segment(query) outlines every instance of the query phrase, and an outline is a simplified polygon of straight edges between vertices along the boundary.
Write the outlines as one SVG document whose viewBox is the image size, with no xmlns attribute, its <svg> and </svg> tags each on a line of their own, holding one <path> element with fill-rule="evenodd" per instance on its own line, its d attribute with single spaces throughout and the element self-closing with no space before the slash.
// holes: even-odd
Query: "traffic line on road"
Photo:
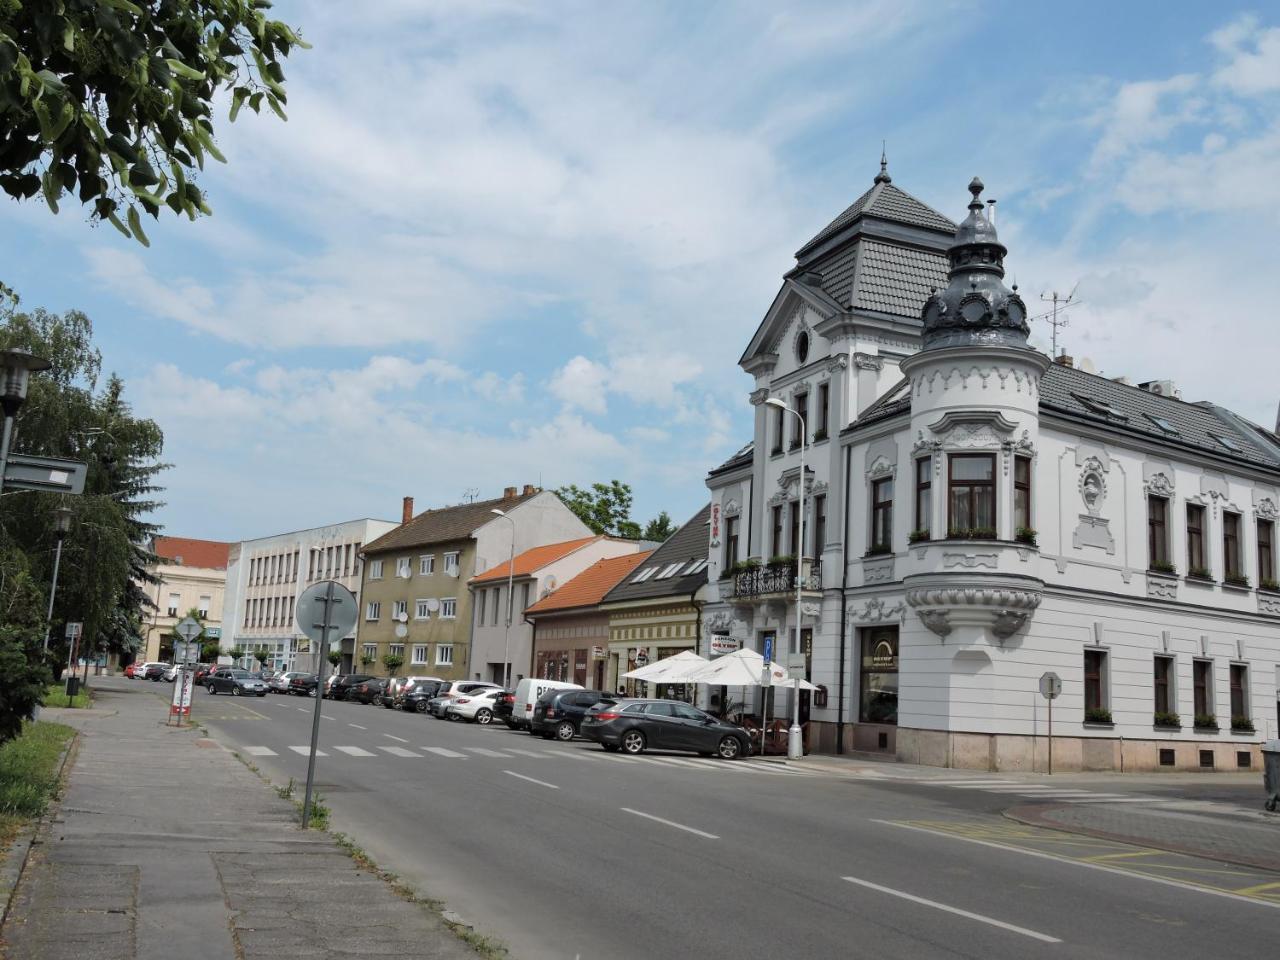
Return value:
<svg viewBox="0 0 1280 960">
<path fill-rule="evenodd" d="M 383 733 L 382 735 L 384 736 L 402 743 L 409 743 L 410 741 L 404 738 L 399 737 L 391 734 Z"/>
<path fill-rule="evenodd" d="M 696 835 L 709 839 L 720 839 L 719 836 L 685 825 L 634 809 L 623 807 L 622 811 Z"/>
<path fill-rule="evenodd" d="M 287 748 L 302 756 L 310 756 L 310 747 L 305 745 L 300 746 L 294 745 Z M 325 757 L 328 755 L 324 751 L 317 749 L 316 754 L 317 757 Z"/>
<path fill-rule="evenodd" d="M 467 758 L 465 754 L 445 748 L 428 746 L 421 748 L 427 751 L 447 758 Z"/>
<path fill-rule="evenodd" d="M 313 712 L 307 708 L 299 707 L 295 708 L 300 712 L 308 713 Z"/>
<path fill-rule="evenodd" d="M 534 758 L 540 759 L 546 755 L 537 751 L 515 748 L 507 748 L 508 752 Z"/>
<path fill-rule="evenodd" d="M 355 757 L 372 757 L 377 755 L 360 747 L 352 746 L 334 746 L 334 749 Z"/>
<path fill-rule="evenodd" d="M 846 875 L 842 880 L 867 888 L 945 912 L 983 923 L 1047 943 L 1062 943 L 1061 939 L 990 917 L 945 904 L 892 888 Z"/>
<path fill-rule="evenodd" d="M 509 770 L 504 770 L 503 772 L 514 777 L 545 787 L 551 789 L 559 789 L 559 786 Z"/>
<path fill-rule="evenodd" d="M 253 756 L 258 756 L 262 757 L 269 756 L 278 756 L 276 752 L 265 746 L 248 746 L 243 748 L 248 753 Z"/>
<path fill-rule="evenodd" d="M 471 747 L 466 747 L 463 749 L 482 756 L 506 759 L 511 759 L 509 754 L 487 748 Z"/>
<path fill-rule="evenodd" d="M 362 730 L 366 730 L 367 728 L 358 724 L 348 723 L 348 726 L 358 729 Z"/>
<path fill-rule="evenodd" d="M 388 746 L 380 746 L 379 749 L 391 755 L 399 757 L 421 758 L 421 755 L 411 750 L 402 747 Z"/>
</svg>

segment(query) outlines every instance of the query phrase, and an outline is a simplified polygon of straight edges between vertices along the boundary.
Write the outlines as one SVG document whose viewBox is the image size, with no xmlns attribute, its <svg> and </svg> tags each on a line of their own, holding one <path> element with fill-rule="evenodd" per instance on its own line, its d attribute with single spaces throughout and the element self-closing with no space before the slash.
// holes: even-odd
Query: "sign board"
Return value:
<svg viewBox="0 0 1280 960">
<path fill-rule="evenodd" d="M 10 454 L 4 471 L 3 488 L 14 490 L 33 490 L 77 495 L 83 493 L 88 464 L 83 462 L 65 459 L 14 454 Z"/>
<path fill-rule="evenodd" d="M 637 651 L 633 662 L 639 667 L 646 666 L 649 662 L 649 657 L 647 651 L 641 649 Z"/>
<path fill-rule="evenodd" d="M 175 626 L 174 630 L 179 636 L 188 641 L 193 640 L 203 632 L 203 628 L 201 624 L 192 617 L 186 617 Z"/>
<path fill-rule="evenodd" d="M 188 717 L 190 713 L 194 675 L 192 671 L 183 669 L 179 671 L 178 677 L 173 684 L 173 695 L 171 705 L 170 716 L 183 717 Z"/>
<path fill-rule="evenodd" d="M 772 662 L 773 658 L 773 645 L 774 639 L 770 634 L 764 637 L 763 646 L 763 651 L 762 655 L 763 659 L 766 664 Z"/>
<path fill-rule="evenodd" d="M 65 630 L 65 637 L 70 640 L 78 639 L 82 634 L 83 623 L 79 622 L 67 622 Z"/>
<path fill-rule="evenodd" d="M 221 627 L 205 627 L 204 630 L 206 638 L 211 639 L 221 639 L 222 632 Z"/>
<path fill-rule="evenodd" d="M 327 651 L 333 642 L 347 636 L 355 626 L 358 614 L 355 597 L 347 588 L 334 581 L 320 581 L 308 587 L 298 599 L 296 609 L 297 626 L 311 639 L 320 643 L 320 649 Z"/>
<path fill-rule="evenodd" d="M 1046 699 L 1051 700 L 1055 699 L 1060 695 L 1062 688 L 1062 682 L 1060 678 L 1056 673 L 1050 672 L 1045 672 L 1039 680 L 1039 689 L 1041 693 Z"/>
<path fill-rule="evenodd" d="M 592 647 L 592 659 L 604 659 L 606 654 L 603 646 L 597 645 Z"/>
<path fill-rule="evenodd" d="M 712 655 L 717 656 L 731 653 L 739 649 L 741 645 L 740 641 L 727 634 L 713 634 L 710 638 L 709 648 Z"/>
<path fill-rule="evenodd" d="M 199 661 L 201 652 L 201 644 L 194 641 L 178 640 L 174 642 L 174 661 L 178 664 Z"/>
<path fill-rule="evenodd" d="M 790 654 L 786 657 L 785 666 L 790 670 L 799 670 L 804 671 L 807 665 L 806 655 L 803 652 L 798 654 Z"/>
</svg>

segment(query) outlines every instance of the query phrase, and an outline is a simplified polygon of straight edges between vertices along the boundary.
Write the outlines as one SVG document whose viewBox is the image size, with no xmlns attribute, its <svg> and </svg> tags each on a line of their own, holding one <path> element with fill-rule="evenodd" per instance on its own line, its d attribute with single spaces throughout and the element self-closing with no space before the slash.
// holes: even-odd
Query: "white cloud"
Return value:
<svg viewBox="0 0 1280 960">
<path fill-rule="evenodd" d="M 1241 95 L 1255 95 L 1280 89 L 1280 27 L 1262 28 L 1256 16 L 1244 15 L 1210 35 L 1210 42 L 1229 59 L 1212 74 L 1214 83 Z"/>
<path fill-rule="evenodd" d="M 606 396 L 609 371 L 604 367 L 578 354 L 553 375 L 548 385 L 549 392 L 562 401 L 566 406 L 579 408 L 591 413 L 604 414 L 607 408 Z"/>
</svg>

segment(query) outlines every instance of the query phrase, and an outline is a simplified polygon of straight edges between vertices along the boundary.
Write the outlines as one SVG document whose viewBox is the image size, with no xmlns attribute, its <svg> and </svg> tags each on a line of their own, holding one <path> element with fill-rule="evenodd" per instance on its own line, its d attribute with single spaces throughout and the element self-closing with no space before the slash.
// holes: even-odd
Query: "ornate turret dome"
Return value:
<svg viewBox="0 0 1280 960">
<path fill-rule="evenodd" d="M 948 287 L 933 291 L 922 310 L 923 350 L 970 345 L 992 345 L 1026 347 L 1029 330 L 1026 307 L 1017 293 L 1004 285 L 1003 259 L 1008 250 L 999 242 L 995 226 L 984 213 L 984 205 L 979 197 L 985 187 L 976 176 L 968 187 L 973 197 L 968 206 L 969 214 L 956 230 L 954 240 L 947 253 L 950 265 Z"/>
</svg>

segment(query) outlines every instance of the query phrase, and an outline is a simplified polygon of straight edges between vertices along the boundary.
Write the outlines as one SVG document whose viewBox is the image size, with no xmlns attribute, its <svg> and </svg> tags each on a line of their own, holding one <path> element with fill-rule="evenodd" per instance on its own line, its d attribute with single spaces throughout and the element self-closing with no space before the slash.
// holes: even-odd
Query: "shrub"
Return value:
<svg viewBox="0 0 1280 960">
<path fill-rule="evenodd" d="M 919 529 L 911 532 L 908 537 L 909 543 L 917 543 L 930 540 L 930 531 L 927 529 Z"/>
<path fill-rule="evenodd" d="M 1169 562 L 1161 562 L 1152 562 L 1148 568 L 1150 572 L 1173 575 L 1177 573 L 1175 565 Z"/>
<path fill-rule="evenodd" d="M 1280 582 L 1272 578 L 1262 578 L 1259 585 L 1259 589 L 1267 591 L 1280 592 Z"/>
<path fill-rule="evenodd" d="M 1224 577 L 1224 583 L 1235 586 L 1248 587 L 1250 584 L 1248 577 L 1240 574 L 1233 574 Z"/>
<path fill-rule="evenodd" d="M 794 555 L 775 555 L 769 559 L 768 564 L 771 567 L 789 567 L 795 564 L 796 558 Z"/>
<path fill-rule="evenodd" d="M 1037 531 L 1033 528 L 1019 526 L 1015 532 L 1015 541 L 1033 546 L 1037 545 Z"/>
<path fill-rule="evenodd" d="M 1191 567 L 1188 572 L 1188 577 L 1198 579 L 1213 579 L 1209 569 L 1205 567 L 1197 567 Z"/>
<path fill-rule="evenodd" d="M 1102 723 L 1109 724 L 1113 722 L 1111 713 L 1108 709 L 1102 708 L 1090 708 L 1085 711 L 1085 722 L 1094 723 Z"/>
<path fill-rule="evenodd" d="M 1181 728 L 1181 722 L 1178 713 L 1158 711 L 1154 713 L 1154 725 L 1158 727 Z"/>
<path fill-rule="evenodd" d="M 1231 719 L 1231 728 L 1234 731 L 1247 732 L 1254 732 L 1255 728 L 1251 719 L 1246 716 L 1233 716 Z"/>
<path fill-rule="evenodd" d="M 1208 714 L 1196 714 L 1194 720 L 1194 727 L 1198 729 L 1213 730 L 1219 730 L 1219 725 L 1215 716 Z"/>
<path fill-rule="evenodd" d="M 989 527 L 974 527 L 972 528 L 953 528 L 948 530 L 948 537 L 952 539 L 981 539 L 992 540 L 996 539 L 996 532 L 995 528 Z"/>
</svg>

